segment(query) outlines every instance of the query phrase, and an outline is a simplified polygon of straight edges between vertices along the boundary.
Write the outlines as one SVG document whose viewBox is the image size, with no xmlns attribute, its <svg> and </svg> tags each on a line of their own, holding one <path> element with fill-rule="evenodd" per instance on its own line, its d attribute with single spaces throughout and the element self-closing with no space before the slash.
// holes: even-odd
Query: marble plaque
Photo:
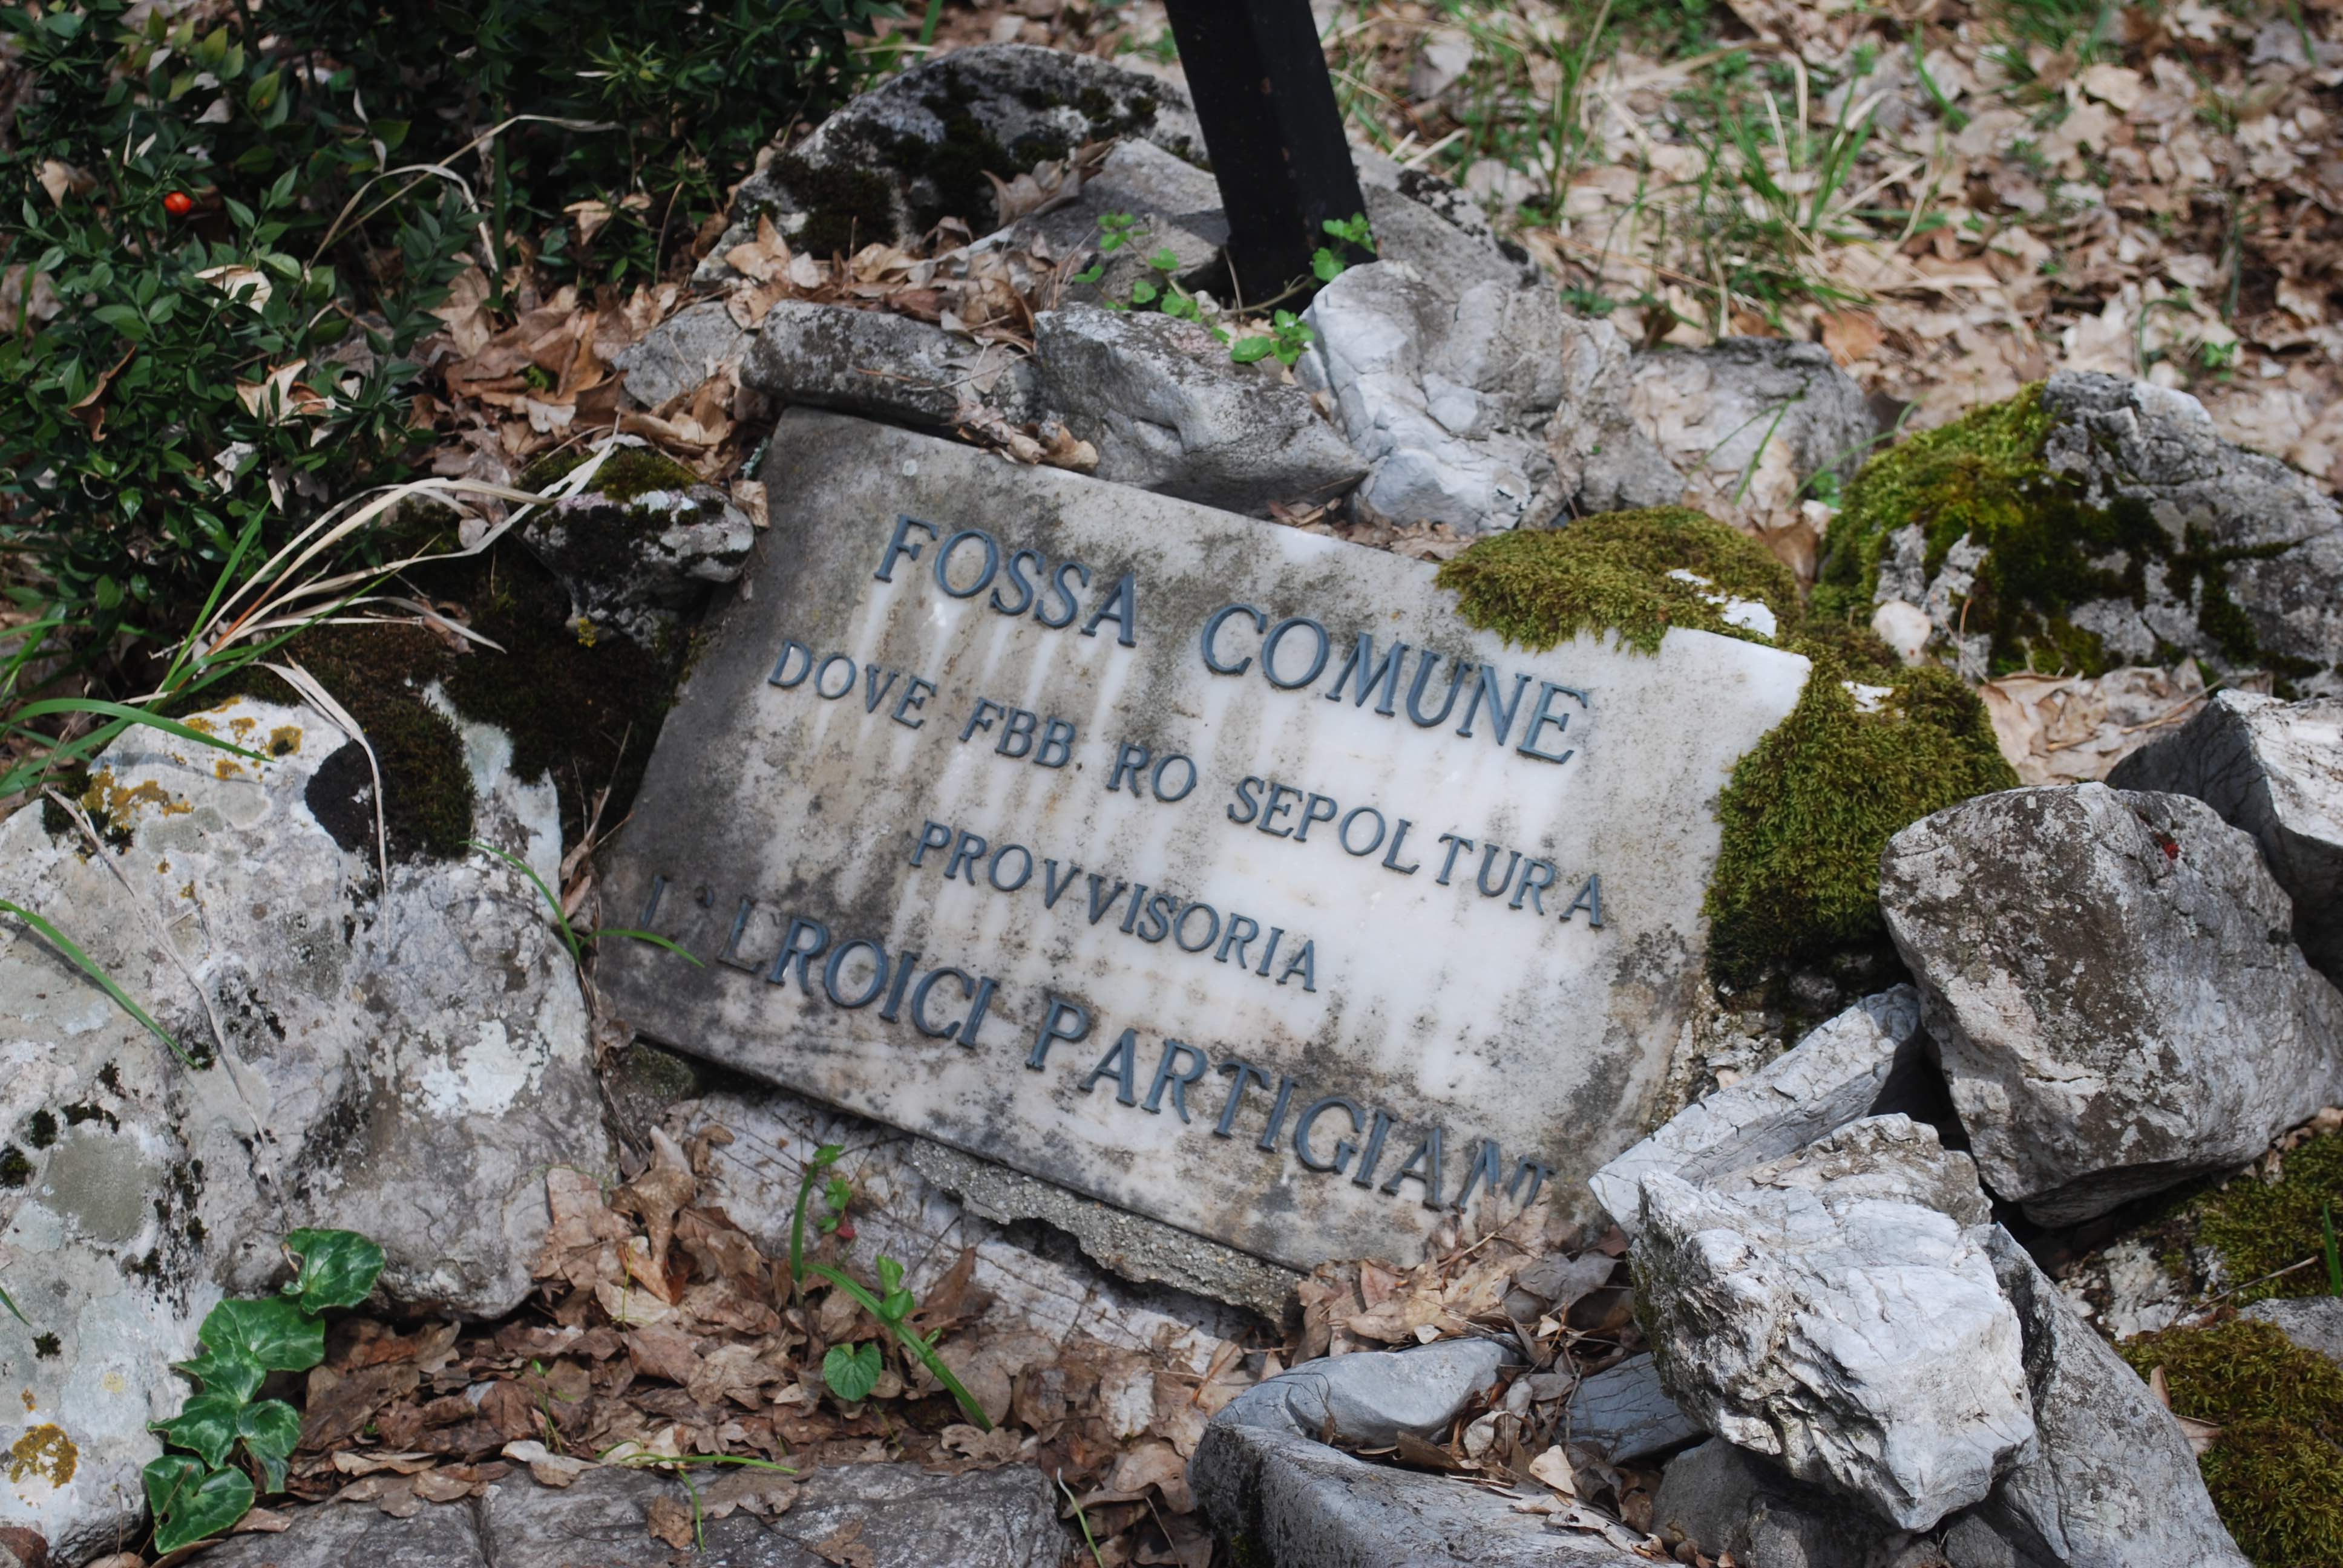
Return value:
<svg viewBox="0 0 2343 1568">
<path fill-rule="evenodd" d="M 649 1037 L 1287 1265 L 1403 1252 L 1460 1205 L 1493 1221 L 1550 1188 L 1568 1210 L 1591 1211 L 1584 1178 L 1646 1131 L 1703 959 L 1700 902 L 1720 838 L 1714 806 L 1735 762 L 1793 708 L 1810 667 L 1798 656 L 1697 631 L 1672 631 L 1655 657 L 1589 638 L 1535 653 L 1466 626 L 1428 564 L 852 419 L 800 410 L 782 417 L 766 472 L 773 524 L 736 597 L 712 618 L 607 872 L 605 918 L 670 937 L 705 967 L 644 942 L 602 943 L 598 981 L 622 1020 Z"/>
</svg>

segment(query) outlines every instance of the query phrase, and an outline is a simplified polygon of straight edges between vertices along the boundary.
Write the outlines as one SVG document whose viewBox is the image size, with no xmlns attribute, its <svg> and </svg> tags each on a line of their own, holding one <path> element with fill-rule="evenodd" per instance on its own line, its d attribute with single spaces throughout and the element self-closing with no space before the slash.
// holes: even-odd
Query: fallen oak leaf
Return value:
<svg viewBox="0 0 2343 1568">
<path fill-rule="evenodd" d="M 661 1496 L 649 1504 L 647 1522 L 649 1534 L 679 1551 L 690 1551 L 696 1541 L 695 1524 L 691 1510 L 672 1497 Z"/>
</svg>

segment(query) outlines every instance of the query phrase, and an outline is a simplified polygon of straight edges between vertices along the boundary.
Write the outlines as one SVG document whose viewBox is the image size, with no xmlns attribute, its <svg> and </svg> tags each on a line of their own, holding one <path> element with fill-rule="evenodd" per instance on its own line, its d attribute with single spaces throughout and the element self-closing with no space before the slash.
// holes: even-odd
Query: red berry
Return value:
<svg viewBox="0 0 2343 1568">
<path fill-rule="evenodd" d="M 193 210 L 195 204 L 191 196 L 182 191 L 174 191 L 167 194 L 163 200 L 164 208 L 174 216 L 185 216 Z"/>
<path fill-rule="evenodd" d="M 855 1229 L 851 1221 L 842 1220 L 837 1227 L 836 1233 L 840 1241 L 850 1241 L 855 1239 Z"/>
</svg>

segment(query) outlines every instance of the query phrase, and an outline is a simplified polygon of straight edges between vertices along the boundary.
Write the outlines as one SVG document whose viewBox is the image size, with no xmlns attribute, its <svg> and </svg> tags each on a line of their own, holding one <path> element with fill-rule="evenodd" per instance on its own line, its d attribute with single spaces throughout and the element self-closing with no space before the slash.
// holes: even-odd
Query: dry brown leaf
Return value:
<svg viewBox="0 0 2343 1568">
<path fill-rule="evenodd" d="M 1530 1461 L 1527 1473 L 1564 1497 L 1575 1498 L 1577 1490 L 1574 1466 L 1561 1445 L 1547 1448 Z"/>
<path fill-rule="evenodd" d="M 648 1511 L 648 1529 L 652 1536 L 680 1552 L 692 1550 L 696 1543 L 696 1532 L 691 1510 L 683 1503 L 672 1497 L 661 1496 L 653 1500 Z"/>
<path fill-rule="evenodd" d="M 724 1519 L 737 1510 L 765 1519 L 776 1518 L 793 1506 L 798 1497 L 798 1483 L 786 1473 L 759 1466 L 729 1467 L 724 1474 L 700 1487 L 701 1510 L 709 1519 Z"/>
<path fill-rule="evenodd" d="M 423 1453 L 375 1451 L 362 1452 L 341 1451 L 332 1454 L 332 1464 L 337 1472 L 356 1477 L 366 1477 L 386 1471 L 401 1475 L 411 1475 L 433 1467 L 437 1462 L 434 1456 Z"/>
<path fill-rule="evenodd" d="M 860 1543 L 862 1523 L 858 1520 L 846 1524 L 809 1549 L 836 1568 L 878 1568 L 875 1553 L 870 1548 Z"/>
</svg>

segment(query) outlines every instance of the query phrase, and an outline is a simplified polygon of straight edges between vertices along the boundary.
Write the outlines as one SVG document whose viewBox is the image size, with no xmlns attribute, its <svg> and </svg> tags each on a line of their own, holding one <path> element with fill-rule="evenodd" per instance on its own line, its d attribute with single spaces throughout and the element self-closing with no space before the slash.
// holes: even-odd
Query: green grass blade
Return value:
<svg viewBox="0 0 2343 1568">
<path fill-rule="evenodd" d="M 0 1304 L 23 1325 L 28 1328 L 32 1326 L 29 1321 L 15 1302 L 11 1294 L 4 1288 L 0 1288 Z"/>
<path fill-rule="evenodd" d="M 478 840 L 468 840 L 468 847 L 484 851 L 517 869 L 537 888 L 550 908 L 563 940 L 576 963 L 580 958 L 580 940 L 569 924 L 555 894 L 526 861 L 511 854 Z"/>
<path fill-rule="evenodd" d="M 74 941 L 41 915 L 6 900 L 0 900 L 0 912 L 18 917 L 100 986 L 109 997 L 172 1050 L 186 1064 L 193 1069 L 197 1064 L 179 1044 Z"/>
<path fill-rule="evenodd" d="M 17 710 L 9 722 L 8 729 L 22 729 L 24 720 L 55 714 L 81 712 L 101 714 L 129 725 L 143 725 L 257 762 L 267 761 L 266 757 L 147 709 L 103 699 L 73 698 L 45 699 L 31 703 Z"/>
<path fill-rule="evenodd" d="M 703 962 L 673 940 L 648 931 L 629 929 L 602 928 L 583 934 L 583 940 L 594 941 L 605 937 L 622 937 L 654 944 L 684 958 L 695 967 L 705 968 Z"/>
</svg>

